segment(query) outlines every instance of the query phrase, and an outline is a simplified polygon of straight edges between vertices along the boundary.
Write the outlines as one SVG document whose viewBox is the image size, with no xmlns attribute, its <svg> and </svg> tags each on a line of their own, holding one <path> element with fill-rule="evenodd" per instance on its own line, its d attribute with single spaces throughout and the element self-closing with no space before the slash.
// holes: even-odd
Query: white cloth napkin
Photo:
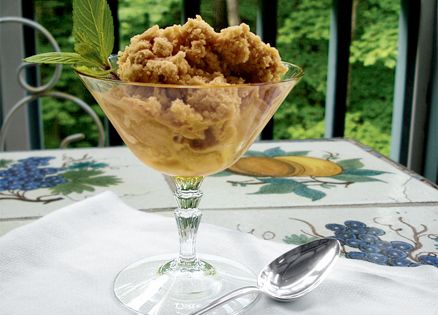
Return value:
<svg viewBox="0 0 438 315">
<path fill-rule="evenodd" d="M 118 315 L 131 313 L 121 306 L 112 293 L 112 284 L 116 273 L 131 262 L 148 256 L 177 252 L 177 232 L 173 219 L 151 214 L 142 213 L 127 206 L 112 193 L 106 192 L 52 213 L 33 223 L 15 230 L 0 238 L 0 315 Z M 438 271 L 435 267 L 425 266 L 410 268 L 380 266 L 360 261 L 339 259 L 334 269 L 327 278 L 315 291 L 300 299 L 290 303 L 278 303 L 264 297 L 250 310 L 250 314 L 421 314 L 438 314 Z M 198 252 L 216 254 L 239 261 L 257 271 L 277 256 L 292 247 L 287 245 L 260 240 L 250 235 L 202 223 L 198 239 Z"/>
</svg>

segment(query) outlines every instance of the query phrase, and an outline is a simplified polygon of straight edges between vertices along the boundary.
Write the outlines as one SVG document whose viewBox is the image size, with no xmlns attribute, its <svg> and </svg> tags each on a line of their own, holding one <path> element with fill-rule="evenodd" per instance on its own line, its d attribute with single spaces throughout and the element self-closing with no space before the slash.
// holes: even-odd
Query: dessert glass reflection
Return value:
<svg viewBox="0 0 438 315">
<path fill-rule="evenodd" d="M 203 194 L 199 190 L 203 177 L 227 169 L 242 156 L 302 76 L 304 72 L 298 67 L 288 63 L 282 63 L 288 69 L 280 81 L 250 84 L 213 84 L 196 86 L 129 82 L 96 78 L 79 73 L 80 78 L 99 104 L 129 149 L 146 165 L 168 176 L 175 185 L 175 195 L 178 206 L 175 213 L 180 246 L 179 254 L 166 257 L 150 257 L 128 266 L 117 275 L 114 284 L 115 296 L 127 307 L 141 314 L 189 314 L 221 295 L 238 287 L 254 284 L 257 277 L 244 266 L 231 260 L 211 255 L 197 255 L 195 246 L 196 236 L 201 218 L 201 211 L 197 208 Z M 256 300 L 256 295 L 248 295 L 239 298 L 216 310 L 214 314 L 236 314 Z"/>
</svg>

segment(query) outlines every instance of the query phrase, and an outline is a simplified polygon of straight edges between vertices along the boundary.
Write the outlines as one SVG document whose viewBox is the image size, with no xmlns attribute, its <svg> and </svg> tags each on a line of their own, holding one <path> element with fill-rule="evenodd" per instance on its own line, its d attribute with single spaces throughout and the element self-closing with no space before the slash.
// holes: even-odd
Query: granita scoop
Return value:
<svg viewBox="0 0 438 315">
<path fill-rule="evenodd" d="M 121 81 L 106 80 L 104 88 L 99 80 L 94 80 L 90 77 L 83 80 L 125 142 L 137 157 L 146 164 L 168 175 L 189 176 L 202 176 L 214 173 L 229 167 L 242 155 L 268 121 L 297 81 L 295 76 L 301 69 L 282 62 L 277 50 L 262 42 L 258 36 L 250 32 L 249 27 L 244 24 L 227 28 L 218 33 L 198 16 L 183 25 L 176 25 L 162 29 L 155 26 L 132 38 L 130 43 L 118 57 L 118 74 Z"/>
</svg>

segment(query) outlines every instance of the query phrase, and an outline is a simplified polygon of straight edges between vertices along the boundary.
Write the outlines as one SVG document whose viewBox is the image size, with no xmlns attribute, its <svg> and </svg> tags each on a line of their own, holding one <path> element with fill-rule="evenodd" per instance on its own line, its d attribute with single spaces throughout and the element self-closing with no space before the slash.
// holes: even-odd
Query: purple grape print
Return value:
<svg viewBox="0 0 438 315">
<path fill-rule="evenodd" d="M 335 222 L 331 222 L 324 225 L 329 233 L 327 234 L 319 232 L 313 224 L 306 220 L 298 218 L 288 218 L 291 220 L 297 221 L 307 226 L 307 229 L 299 230 L 307 237 L 322 238 L 324 237 L 337 239 L 341 244 L 343 252 L 346 258 L 366 261 L 375 264 L 398 267 L 414 267 L 422 265 L 427 265 L 438 267 L 438 251 L 429 249 L 433 251 L 424 251 L 423 241 L 429 239 L 438 244 L 438 235 L 428 232 L 428 227 L 424 224 L 420 224 L 416 226 L 406 221 L 403 217 L 400 216 L 392 219 L 391 224 L 385 224 L 379 221 L 382 219 L 377 217 L 371 219 L 376 226 L 369 226 L 364 222 L 356 220 L 347 220 L 342 223 Z M 383 238 L 388 238 L 387 230 L 398 236 L 400 240 L 387 240 Z M 287 243 L 296 238 L 295 233 L 282 239 Z M 438 245 L 434 246 L 438 250 Z"/>
<path fill-rule="evenodd" d="M 50 156 L 44 157 L 31 157 L 15 161 L 9 160 L 0 160 L 0 200 L 13 200 L 27 202 L 37 202 L 45 204 L 61 200 L 67 195 L 73 193 L 80 193 L 84 191 L 94 191 L 95 186 L 107 187 L 121 182 L 120 179 L 114 176 L 102 176 L 104 172 L 100 169 L 107 167 L 108 165 L 104 163 L 98 163 L 92 160 L 86 155 L 81 158 L 77 159 L 70 158 L 59 167 L 48 166 L 50 162 L 56 158 Z M 38 193 L 44 189 L 44 193 Z M 40 195 L 35 197 L 35 193 Z"/>
<path fill-rule="evenodd" d="M 343 246 L 346 258 L 362 260 L 382 265 L 405 267 L 412 267 L 419 266 L 420 264 L 438 267 L 438 257 L 437 253 L 429 253 L 415 256 L 411 253 L 420 248 L 420 243 L 413 244 L 403 241 L 386 241 L 379 238 L 386 234 L 384 230 L 376 227 L 368 227 L 364 222 L 348 220 L 343 223 L 345 224 L 331 223 L 324 225 L 327 229 L 334 232 L 334 238 L 338 239 Z M 423 225 L 423 231 L 417 232 L 416 239 L 424 235 L 425 229 Z M 402 218 L 398 218 L 400 222 L 407 224 Z M 346 247 L 354 248 L 354 251 L 348 251 Z M 387 225 L 392 229 L 394 229 L 391 225 Z"/>
</svg>

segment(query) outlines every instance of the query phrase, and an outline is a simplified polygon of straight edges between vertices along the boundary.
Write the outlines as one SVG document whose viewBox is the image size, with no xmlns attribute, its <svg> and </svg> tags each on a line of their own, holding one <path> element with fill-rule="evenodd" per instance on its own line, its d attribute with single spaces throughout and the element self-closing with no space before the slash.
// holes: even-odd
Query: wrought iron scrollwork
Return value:
<svg viewBox="0 0 438 315">
<path fill-rule="evenodd" d="M 60 78 L 62 67 L 60 64 L 56 65 L 51 78 L 46 84 L 39 86 L 32 86 L 26 81 L 23 69 L 32 66 L 36 66 L 35 64 L 23 63 L 17 68 L 17 76 L 18 82 L 23 89 L 29 94 L 18 101 L 9 111 L 4 118 L 0 133 L 0 151 L 4 150 L 6 139 L 6 133 L 11 121 L 11 119 L 18 110 L 29 103 L 41 97 L 53 97 L 71 101 L 81 107 L 92 119 L 96 125 L 98 130 L 98 146 L 100 147 L 104 146 L 105 134 L 104 128 L 102 123 L 97 115 L 90 106 L 79 98 L 66 93 L 52 90 Z M 0 23 L 20 23 L 30 27 L 42 33 L 47 39 L 55 52 L 61 52 L 58 44 L 49 31 L 41 25 L 31 20 L 20 17 L 0 17 Z M 71 143 L 85 138 L 84 134 L 75 134 L 67 137 L 61 142 L 61 148 L 65 148 Z"/>
</svg>

